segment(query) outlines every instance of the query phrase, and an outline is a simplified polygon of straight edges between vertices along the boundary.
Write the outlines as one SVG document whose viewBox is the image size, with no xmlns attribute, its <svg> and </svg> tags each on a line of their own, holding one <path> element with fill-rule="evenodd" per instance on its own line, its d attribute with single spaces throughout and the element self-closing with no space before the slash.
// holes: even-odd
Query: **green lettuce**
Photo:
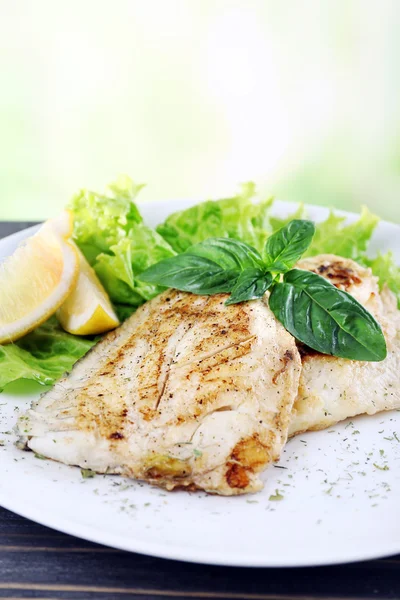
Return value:
<svg viewBox="0 0 400 600">
<path fill-rule="evenodd" d="M 272 232 L 274 232 L 280 229 L 286 225 L 291 221 L 295 219 L 301 219 L 305 218 L 305 208 L 302 202 L 295 211 L 286 217 L 281 218 L 271 215 L 269 220 Z"/>
<path fill-rule="evenodd" d="M 94 340 L 71 335 L 62 330 L 54 316 L 39 327 L 16 342 L 5 345 L 0 345 L 0 391 L 8 384 L 19 379 L 33 380 L 44 385 L 50 385 L 54 383 L 65 373 L 70 371 L 75 362 L 87 353 L 95 342 Z"/>
<path fill-rule="evenodd" d="M 192 207 L 172 214 L 162 224 L 157 227 L 157 231 L 177 253 L 182 253 L 192 245 L 211 237 L 227 237 L 241 240 L 260 250 L 261 250 L 271 230 L 269 215 L 270 209 L 273 202 L 272 198 L 256 203 L 252 202 L 255 195 L 255 184 L 250 182 L 242 185 L 241 191 L 237 196 L 216 201 L 208 200 Z"/>
<path fill-rule="evenodd" d="M 313 256 L 319 254 L 335 254 L 358 261 L 362 259 L 367 249 L 369 241 L 380 218 L 373 214 L 364 206 L 360 218 L 355 222 L 348 225 L 344 225 L 346 217 L 338 216 L 332 211 L 326 220 L 316 225 L 316 232 L 312 244 L 305 256 Z"/>
<path fill-rule="evenodd" d="M 69 206 L 74 218 L 74 240 L 96 272 L 114 305 L 120 317 L 126 318 L 133 310 L 162 291 L 161 287 L 143 283 L 138 280 L 138 275 L 152 264 L 175 254 L 168 242 L 152 228 L 144 224 L 142 217 L 134 201 L 138 193 L 143 186 L 134 184 L 130 177 L 124 176 L 108 187 L 108 191 L 104 195 L 82 189 L 72 200 Z"/>
<path fill-rule="evenodd" d="M 162 292 L 165 288 L 142 282 L 137 276 L 151 265 L 176 254 L 169 245 L 155 230 L 142 224 L 134 224 L 128 235 L 110 248 L 111 254 L 99 254 L 93 266 L 114 304 L 122 304 L 137 307 Z"/>
<path fill-rule="evenodd" d="M 398 305 L 400 310 L 400 267 L 396 265 L 396 263 L 392 253 L 389 252 L 385 254 L 378 254 L 378 256 L 372 259 L 366 256 L 362 260 L 363 264 L 371 268 L 373 273 L 379 278 L 379 284 L 381 289 L 386 284 L 397 297 Z"/>
<path fill-rule="evenodd" d="M 92 264 L 100 253 L 110 251 L 110 247 L 117 244 L 119 240 L 126 236 L 133 224 L 142 223 L 143 219 L 134 201 L 138 193 L 144 186 L 142 184 L 136 185 L 128 176 L 120 176 L 117 181 L 109 185 L 104 195 L 88 190 L 83 189 L 74 195 L 68 207 L 73 212 L 74 222 L 74 240 L 83 252 L 88 261 Z"/>
</svg>

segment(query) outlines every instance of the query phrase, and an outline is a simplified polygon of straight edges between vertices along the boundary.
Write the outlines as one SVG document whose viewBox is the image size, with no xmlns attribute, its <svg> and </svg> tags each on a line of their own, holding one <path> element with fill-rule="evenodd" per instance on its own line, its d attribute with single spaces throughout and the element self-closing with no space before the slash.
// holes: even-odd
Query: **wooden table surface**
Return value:
<svg viewBox="0 0 400 600">
<path fill-rule="evenodd" d="M 205 566 L 153 558 L 119 551 L 90 543 L 49 529 L 0 508 L 0 598 L 20 598 L 55 599 L 124 598 L 149 599 L 172 598 L 281 600 L 300 599 L 304 600 L 321 599 L 325 600 L 359 598 L 400 599 L 400 556 L 379 560 L 340 566 L 291 569 L 255 569 Z M 0 238 L 27 226 L 31 223 L 0 223 Z"/>
</svg>

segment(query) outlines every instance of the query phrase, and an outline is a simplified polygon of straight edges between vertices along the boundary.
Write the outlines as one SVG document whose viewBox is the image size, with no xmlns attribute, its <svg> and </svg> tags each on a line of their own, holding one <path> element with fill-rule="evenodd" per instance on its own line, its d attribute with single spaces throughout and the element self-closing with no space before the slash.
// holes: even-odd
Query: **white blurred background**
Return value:
<svg viewBox="0 0 400 600">
<path fill-rule="evenodd" d="M 78 187 L 101 188 L 119 173 L 129 173 L 137 182 L 147 182 L 142 198 L 215 197 L 234 192 L 240 181 L 255 180 L 261 192 L 290 200 L 326 204 L 357 211 L 363 203 L 386 218 L 400 222 L 400 1 L 392 0 L 87 0 L 0 0 L 0 219 L 40 219 L 58 211 Z"/>
</svg>

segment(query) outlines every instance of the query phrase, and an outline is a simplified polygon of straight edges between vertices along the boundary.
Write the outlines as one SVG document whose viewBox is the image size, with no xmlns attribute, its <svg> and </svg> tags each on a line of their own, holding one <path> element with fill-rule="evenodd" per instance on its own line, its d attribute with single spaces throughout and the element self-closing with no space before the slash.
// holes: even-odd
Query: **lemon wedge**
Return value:
<svg viewBox="0 0 400 600">
<path fill-rule="evenodd" d="M 72 214 L 66 210 L 57 218 L 47 221 L 36 234 L 29 238 L 0 264 L 0 343 L 9 343 L 21 337 L 42 323 L 58 309 L 72 291 L 78 276 L 79 258 L 76 248 L 70 240 L 73 226 Z"/>
<path fill-rule="evenodd" d="M 77 335 L 91 335 L 103 333 L 115 328 L 119 325 L 119 321 L 114 311 L 107 294 L 93 269 L 88 263 L 78 248 L 76 248 L 79 258 L 79 274 L 75 287 L 57 312 L 57 317 L 63 328 L 68 332 Z"/>
</svg>

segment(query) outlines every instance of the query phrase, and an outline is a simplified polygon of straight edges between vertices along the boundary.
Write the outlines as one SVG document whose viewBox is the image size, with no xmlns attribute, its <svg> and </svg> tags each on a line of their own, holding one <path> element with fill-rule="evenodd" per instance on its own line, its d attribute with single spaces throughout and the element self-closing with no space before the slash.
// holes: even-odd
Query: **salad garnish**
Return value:
<svg viewBox="0 0 400 600">
<path fill-rule="evenodd" d="M 293 213 L 283 218 L 272 213 L 273 198 L 257 201 L 255 185 L 251 183 L 243 184 L 237 195 L 219 200 L 208 200 L 172 214 L 154 229 L 144 222 L 136 201 L 141 187 L 126 176 L 122 176 L 103 193 L 82 189 L 72 199 L 68 207 L 72 211 L 74 223 L 73 239 L 97 274 L 113 304 L 118 317 L 123 320 L 132 314 L 137 307 L 159 294 L 165 287 L 143 282 L 139 276 L 151 266 L 163 259 L 180 255 L 192 246 L 211 238 L 222 238 L 248 244 L 262 256 L 266 242 L 273 234 L 291 221 L 304 219 L 307 214 L 302 204 L 294 205 Z M 0 346 L 0 390 L 12 381 L 20 379 L 33 379 L 43 384 L 53 384 L 92 346 L 93 340 L 65 333 L 54 318 L 14 343 Z M 375 256 L 368 254 L 368 245 L 379 218 L 364 207 L 359 219 L 348 225 L 346 218 L 332 211 L 326 220 L 315 224 L 315 234 L 303 257 L 310 257 L 330 252 L 355 260 L 363 266 L 370 267 L 379 280 L 380 288 L 388 286 L 397 298 L 400 309 L 400 269 L 391 252 Z M 268 276 L 260 277 L 259 267 L 256 263 L 237 279 L 234 298 L 245 298 L 253 286 L 255 296 L 268 286 Z"/>
<path fill-rule="evenodd" d="M 337 288 L 326 279 L 312 272 L 293 268 L 311 244 L 315 230 L 314 223 L 304 220 L 292 220 L 267 239 L 262 254 L 247 244 L 232 239 L 212 238 L 188 248 L 183 254 L 163 260 L 147 269 L 139 278 L 145 282 L 203 295 L 222 293 L 231 293 L 225 305 L 262 298 L 266 291 L 270 290 L 269 305 L 275 316 L 296 339 L 318 352 L 352 360 L 369 361 L 380 361 L 385 359 L 387 354 L 385 338 L 378 322 L 353 296 Z"/>
</svg>

